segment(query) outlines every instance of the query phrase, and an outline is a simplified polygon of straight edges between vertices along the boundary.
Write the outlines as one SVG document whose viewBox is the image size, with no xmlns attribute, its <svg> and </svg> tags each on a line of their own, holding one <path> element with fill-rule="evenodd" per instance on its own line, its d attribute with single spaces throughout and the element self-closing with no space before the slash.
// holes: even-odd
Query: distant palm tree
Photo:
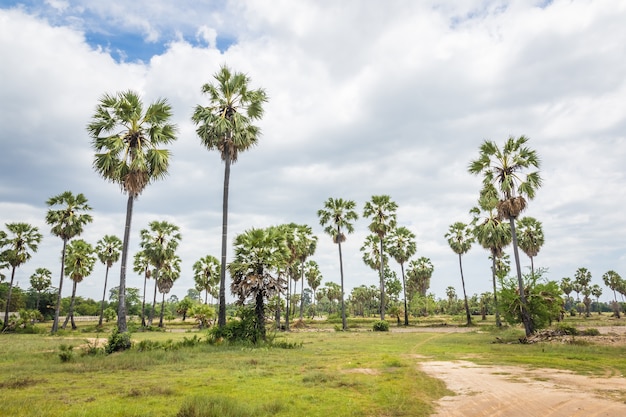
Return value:
<svg viewBox="0 0 626 417">
<path fill-rule="evenodd" d="M 381 253 L 381 245 L 379 235 L 374 234 L 367 235 L 363 244 L 360 249 L 362 253 L 362 259 L 365 264 L 378 273 L 380 273 L 380 267 L 387 263 L 388 255 L 384 252 Z M 381 306 L 378 311 L 384 310 L 384 306 Z M 381 295 L 380 290 L 380 282 L 378 288 L 379 292 L 379 296 Z M 380 297 L 382 302 L 384 302 L 384 298 Z"/>
<path fill-rule="evenodd" d="M 615 316 L 619 319 L 621 316 L 620 311 L 619 304 L 616 297 L 616 292 L 622 283 L 623 281 L 621 277 L 618 273 L 613 270 L 608 270 L 602 277 L 603 281 L 607 287 L 608 287 L 613 291 L 614 297 L 614 302 L 613 304 L 615 312 Z"/>
<path fill-rule="evenodd" d="M 525 293 L 519 257 L 517 237 L 515 227 L 515 220 L 527 205 L 527 199 L 533 199 L 537 190 L 541 185 L 542 181 L 538 170 L 527 173 L 524 178 L 523 171 L 529 169 L 538 169 L 540 165 L 540 159 L 535 151 L 526 146 L 528 139 L 524 135 L 517 138 L 509 137 L 501 150 L 493 141 L 484 141 L 480 148 L 479 158 L 471 162 L 468 168 L 469 172 L 477 175 L 482 174 L 484 191 L 493 191 L 492 197 L 499 198 L 498 211 L 500 217 L 508 219 L 510 224 L 516 267 L 521 305 L 521 314 L 527 338 L 534 330 Z"/>
<path fill-rule="evenodd" d="M 317 289 L 320 285 L 322 280 L 322 276 L 320 271 L 318 263 L 310 259 L 305 265 L 304 272 L 308 285 L 313 292 L 313 296 L 312 300 L 313 304 L 313 317 L 315 317 L 316 311 L 315 312 L 316 307 L 315 303 L 316 297 L 316 293 Z"/>
<path fill-rule="evenodd" d="M 408 284 L 407 284 L 411 291 L 417 292 L 422 296 L 426 296 L 427 291 L 430 286 L 430 280 L 434 271 L 434 267 L 430 258 L 425 257 L 421 257 L 415 260 L 410 261 L 407 270 Z"/>
<path fill-rule="evenodd" d="M 285 290 L 286 281 L 278 271 L 283 270 L 290 255 L 286 242 L 284 233 L 277 227 L 271 227 L 266 229 L 250 229 L 237 236 L 234 241 L 234 259 L 228 266 L 232 280 L 231 287 L 231 292 L 238 297 L 238 303 L 242 304 L 249 298 L 254 299 L 255 311 L 255 333 L 252 337 L 252 342 L 256 343 L 260 337 L 264 341 L 266 336 L 265 323 L 265 301 Z"/>
<path fill-rule="evenodd" d="M 176 140 L 176 126 L 170 122 L 172 115 L 172 108 L 165 99 L 158 99 L 145 109 L 141 99 L 137 93 L 129 90 L 112 95 L 106 94 L 101 98 L 91 121 L 87 127 L 95 153 L 93 164 L 95 171 L 107 180 L 120 185 L 122 192 L 128 194 L 121 261 L 117 328 L 120 333 L 127 332 L 126 291 L 126 270 L 134 200 L 143 192 L 147 185 L 166 176 L 169 168 L 170 151 L 160 147 Z"/>
<path fill-rule="evenodd" d="M 589 287 L 592 278 L 591 273 L 587 268 L 582 267 L 577 269 L 574 276 L 574 282 L 578 285 L 578 289 L 577 293 L 583 293 L 584 297 L 583 299 L 583 303 L 585 306 L 585 312 L 587 317 L 591 316 L 590 315 L 590 301 L 589 296 L 591 293 Z"/>
<path fill-rule="evenodd" d="M 462 265 L 462 255 L 468 252 L 474 240 L 470 227 L 464 223 L 460 222 L 456 222 L 450 226 L 449 230 L 445 235 L 451 248 L 458 256 L 462 283 L 467 324 L 468 326 L 472 324 L 466 291 Z"/>
<path fill-rule="evenodd" d="M 597 284 L 592 285 L 590 288 L 591 295 L 596 298 L 596 303 L 599 315 L 602 314 L 601 309 L 599 303 L 599 298 L 602 294 L 603 293 L 602 288 Z"/>
<path fill-rule="evenodd" d="M 143 275 L 144 279 L 143 291 L 142 304 L 141 315 L 142 323 L 142 327 L 146 327 L 145 312 L 145 305 L 146 293 L 147 281 L 151 276 L 151 268 L 150 259 L 148 258 L 143 250 L 142 250 L 135 253 L 134 258 L 133 268 L 134 272 L 138 273 Z"/>
<path fill-rule="evenodd" d="M 40 299 L 41 293 L 51 287 L 52 283 L 51 279 L 52 275 L 51 271 L 46 268 L 37 268 L 30 278 L 30 283 L 32 288 L 37 291 L 36 310 L 39 310 Z"/>
<path fill-rule="evenodd" d="M 158 275 L 157 286 L 159 291 L 162 295 L 162 299 L 161 306 L 159 323 L 158 327 L 161 328 L 163 327 L 165 295 L 169 293 L 174 283 L 180 276 L 181 269 L 180 266 L 181 260 L 179 256 L 175 255 L 163 262 Z"/>
<path fill-rule="evenodd" d="M 311 227 L 307 225 L 298 225 L 296 231 L 296 236 L 298 249 L 297 251 L 298 259 L 300 266 L 299 270 L 300 274 L 301 289 L 300 294 L 300 320 L 303 320 L 304 306 L 303 297 L 305 268 L 307 259 L 315 253 L 318 238 L 314 235 Z"/>
<path fill-rule="evenodd" d="M 92 208 L 88 205 L 86 197 L 81 193 L 74 195 L 71 191 L 66 191 L 58 195 L 52 197 L 46 202 L 49 208 L 46 215 L 46 223 L 51 226 L 51 233 L 56 236 L 61 238 L 63 242 L 61 254 L 61 271 L 58 290 L 58 295 L 53 324 L 51 332 L 56 333 L 58 329 L 59 316 L 62 297 L 62 289 L 65 265 L 66 247 L 69 241 L 73 238 L 78 236 L 82 233 L 85 226 L 93 221 L 92 216 L 88 213 Z"/>
<path fill-rule="evenodd" d="M 534 277 L 534 264 L 533 259 L 539 252 L 544 243 L 544 236 L 541 222 L 532 217 L 523 217 L 518 221 L 519 231 L 519 237 L 518 241 L 519 247 L 530 259 L 531 263 L 531 272 Z"/>
<path fill-rule="evenodd" d="M 106 296 L 109 269 L 113 264 L 119 260 L 121 249 L 122 251 L 122 241 L 117 236 L 111 235 L 105 235 L 102 239 L 97 242 L 95 251 L 99 259 L 106 267 L 103 294 L 100 311 L 99 322 L 98 326 L 102 326 L 104 307 Z"/>
<path fill-rule="evenodd" d="M 0 260 L 7 263 L 11 268 L 11 277 L 6 302 L 4 320 L 2 330 L 7 329 L 13 285 L 16 269 L 27 261 L 32 257 L 32 253 L 36 252 L 43 237 L 38 228 L 26 223 L 7 223 L 6 226 L 8 233 L 2 232 L 0 236 Z"/>
<path fill-rule="evenodd" d="M 344 200 L 340 198 L 329 198 L 324 204 L 324 208 L 318 210 L 317 214 L 320 220 L 320 224 L 324 229 L 325 233 L 332 237 L 334 243 L 338 244 L 341 286 L 341 294 L 340 298 L 342 317 L 342 329 L 347 331 L 347 323 L 345 311 L 345 302 L 343 262 L 341 243 L 346 240 L 346 236 L 343 232 L 350 233 L 354 232 L 353 222 L 358 219 L 358 215 L 355 210 L 356 204 L 353 200 Z"/>
<path fill-rule="evenodd" d="M 390 254 L 401 266 L 402 279 L 404 299 L 404 325 L 409 326 L 407 300 L 406 283 L 404 265 L 416 252 L 417 249 L 415 241 L 415 235 L 407 228 L 402 226 L 392 230 L 392 232 L 387 237 L 387 247 Z"/>
<path fill-rule="evenodd" d="M 196 132 L 204 146 L 210 151 L 217 150 L 225 164 L 223 193 L 222 242 L 219 299 L 218 326 L 223 327 L 226 323 L 226 305 L 225 288 L 227 263 L 226 258 L 227 251 L 228 199 L 230 172 L 231 164 L 237 162 L 239 153 L 245 151 L 257 143 L 260 133 L 260 129 L 251 123 L 262 118 L 263 112 L 263 103 L 268 100 L 264 89 L 249 89 L 250 78 L 243 73 L 233 72 L 226 66 L 222 66 L 219 71 L 214 75 L 217 85 L 207 83 L 202 86 L 202 92 L 208 95 L 209 101 L 208 107 L 197 105 L 192 116 L 192 121 L 198 126 Z"/>
<path fill-rule="evenodd" d="M 73 282 L 73 287 L 68 314 L 62 327 L 64 329 L 66 328 L 68 321 L 71 321 L 72 330 L 77 328 L 74 319 L 74 308 L 77 284 L 92 273 L 96 259 L 93 247 L 82 239 L 78 239 L 71 242 L 68 247 L 67 260 L 64 271 L 65 275 L 69 277 Z"/>
<path fill-rule="evenodd" d="M 211 255 L 207 255 L 200 259 L 193 264 L 195 287 L 198 291 L 205 291 L 205 298 L 204 303 L 207 304 L 208 298 L 208 294 L 213 292 L 213 290 L 219 283 L 220 264 L 218 259 Z"/>
<path fill-rule="evenodd" d="M 149 225 L 149 229 L 143 229 L 140 231 L 141 241 L 140 245 L 146 257 L 150 260 L 150 264 L 155 268 L 154 274 L 155 284 L 155 288 L 151 313 L 148 320 L 148 326 L 152 325 L 153 318 L 155 313 L 156 294 L 160 279 L 160 271 L 176 256 L 175 252 L 180 242 L 181 238 L 179 231 L 179 227 L 171 223 L 164 221 L 152 221 Z"/>
<path fill-rule="evenodd" d="M 371 218 L 371 222 L 369 226 L 369 230 L 378 236 L 380 241 L 380 254 L 385 253 L 384 246 L 384 237 L 396 227 L 396 216 L 397 204 L 391 200 L 390 196 L 384 195 L 372 196 L 370 201 L 366 202 L 364 208 L 363 217 L 367 218 Z M 380 314 L 381 320 L 385 320 L 385 286 L 384 279 L 385 259 L 383 256 L 379 272 L 380 279 L 381 301 L 381 307 Z"/>
</svg>

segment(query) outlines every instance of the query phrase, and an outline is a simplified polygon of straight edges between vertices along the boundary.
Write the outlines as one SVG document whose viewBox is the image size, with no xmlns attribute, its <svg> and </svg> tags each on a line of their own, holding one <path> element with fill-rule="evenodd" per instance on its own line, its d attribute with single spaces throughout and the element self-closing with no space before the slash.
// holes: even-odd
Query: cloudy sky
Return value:
<svg viewBox="0 0 626 417">
<path fill-rule="evenodd" d="M 339 282 L 337 249 L 319 225 L 316 213 L 329 196 L 355 200 L 359 214 L 372 195 L 387 194 L 399 205 L 397 222 L 417 234 L 418 256 L 430 257 L 435 267 L 430 290 L 442 298 L 450 285 L 461 294 L 458 260 L 443 237 L 451 223 L 471 220 L 468 211 L 476 202 L 481 179 L 468 174 L 467 167 L 485 138 L 502 144 L 507 137 L 526 135 L 541 158 L 544 184 L 524 214 L 542 221 L 546 240 L 534 264 L 549 269 L 549 279 L 559 280 L 584 266 L 592 272 L 594 283 L 602 284 L 601 275 L 611 268 L 626 277 L 625 165 L 626 151 L 626 3 L 619 0 L 410 0 L 194 1 L 0 0 L 0 223 L 23 221 L 37 225 L 45 236 L 37 254 L 16 272 L 18 285 L 26 290 L 30 276 L 38 266 L 50 268 L 58 287 L 61 243 L 44 223 L 47 199 L 66 190 L 85 194 L 93 208 L 94 221 L 81 236 L 93 244 L 105 234 L 123 235 L 126 198 L 117 186 L 101 179 L 92 169 L 93 152 L 85 128 L 101 95 L 129 89 L 138 91 L 147 103 L 164 96 L 172 105 L 180 136 L 172 148 L 170 177 L 148 187 L 135 204 L 131 244 L 133 254 L 139 244 L 139 231 L 153 220 L 167 220 L 181 226 L 183 273 L 171 292 L 182 298 L 193 285 L 192 264 L 207 253 L 219 256 L 223 167 L 218 154 L 202 147 L 189 118 L 196 104 L 207 104 L 200 90 L 223 64 L 250 76 L 252 88 L 264 88 L 269 96 L 258 146 L 242 154 L 231 172 L 229 239 L 246 229 L 291 222 L 311 225 L 320 238 L 314 260 L 318 261 L 325 281 Z M 377 285 L 377 274 L 363 264 L 359 250 L 367 233 L 368 220 L 360 219 L 343 247 L 347 290 L 360 285 Z M 491 290 L 488 252 L 476 244 L 463 260 L 468 294 Z M 105 269 L 101 264 L 78 288 L 79 295 L 100 299 Z M 142 287 L 142 277 L 130 272 L 128 286 Z M 110 283 L 118 285 L 119 263 L 111 270 Z M 522 253 L 524 268 L 530 262 Z"/>
</svg>

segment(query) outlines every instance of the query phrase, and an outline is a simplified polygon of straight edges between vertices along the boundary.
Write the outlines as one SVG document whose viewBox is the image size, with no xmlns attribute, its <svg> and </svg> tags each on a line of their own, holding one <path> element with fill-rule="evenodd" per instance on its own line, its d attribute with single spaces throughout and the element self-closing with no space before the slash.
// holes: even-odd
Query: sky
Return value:
<svg viewBox="0 0 626 417">
<path fill-rule="evenodd" d="M 130 257 L 139 249 L 139 232 L 154 220 L 167 220 L 181 227 L 182 274 L 170 292 L 181 298 L 194 286 L 192 264 L 206 254 L 220 256 L 223 167 L 219 154 L 202 146 L 190 118 L 196 104 L 209 104 L 200 89 L 224 65 L 249 76 L 251 88 L 264 88 L 268 96 L 257 146 L 241 154 L 230 175 L 229 241 L 246 230 L 293 222 L 311 226 L 319 239 L 315 255 L 325 282 L 340 282 L 337 248 L 319 225 L 317 212 L 329 197 L 355 200 L 360 217 L 343 246 L 346 293 L 358 285 L 378 285 L 378 274 L 364 265 L 360 249 L 369 231 L 362 207 L 374 195 L 387 194 L 398 204 L 397 221 L 416 235 L 417 257 L 429 257 L 434 265 L 430 291 L 442 299 L 449 285 L 462 295 L 458 259 L 443 237 L 452 223 L 472 220 L 469 211 L 476 203 L 482 179 L 466 171 L 484 139 L 501 144 L 510 136 L 529 136 L 528 145 L 540 155 L 543 184 L 523 214 L 542 221 L 546 241 L 534 261 L 552 281 L 574 276 L 576 269 L 586 267 L 604 290 L 601 300 L 613 299 L 600 276 L 611 269 L 626 277 L 626 177 L 626 2 L 619 0 L 389 0 L 214 1 L 112 0 L 103 3 L 86 0 L 0 1 L 0 227 L 9 222 L 29 222 L 45 235 L 36 254 L 16 272 L 16 284 L 25 290 L 36 267 L 46 267 L 53 272 L 53 286 L 59 286 L 61 242 L 44 222 L 48 198 L 67 190 L 87 196 L 94 220 L 80 237 L 94 244 L 107 233 L 122 237 L 127 202 L 118 185 L 104 181 L 92 168 L 94 152 L 86 129 L 101 95 L 130 89 L 138 92 L 146 104 L 165 97 L 172 106 L 179 139 L 171 145 L 172 158 L 168 178 L 150 185 L 134 204 Z M 492 291 L 488 252 L 476 244 L 462 259 L 468 295 Z M 79 296 L 101 299 L 105 268 L 99 262 L 92 275 L 78 285 Z M 129 271 L 127 286 L 141 288 L 144 278 Z M 109 272 L 109 287 L 119 284 L 119 262 Z M 521 253 L 522 267 L 527 271 L 531 261 Z M 64 296 L 70 296 L 71 285 L 64 284 Z"/>
</svg>

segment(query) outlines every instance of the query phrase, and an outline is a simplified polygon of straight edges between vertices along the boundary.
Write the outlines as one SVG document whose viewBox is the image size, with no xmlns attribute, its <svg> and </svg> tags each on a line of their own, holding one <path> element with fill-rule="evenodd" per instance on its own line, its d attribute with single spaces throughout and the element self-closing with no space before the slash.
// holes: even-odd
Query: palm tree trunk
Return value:
<svg viewBox="0 0 626 417">
<path fill-rule="evenodd" d="M 345 307 L 344 296 L 344 278 L 343 265 L 341 243 L 341 232 L 339 226 L 337 228 L 337 234 L 338 238 L 337 241 L 339 254 L 340 268 L 341 290 L 340 302 L 341 302 L 342 326 L 343 331 L 347 330 L 347 324 Z"/>
<path fill-rule="evenodd" d="M 302 265 L 301 274 L 301 290 L 300 309 L 300 318 L 301 322 L 303 320 L 304 304 L 303 292 L 304 286 L 304 264 Z"/>
<path fill-rule="evenodd" d="M 520 296 L 522 321 L 524 325 L 526 337 L 529 337 L 533 332 L 532 322 L 528 311 L 526 298 L 524 288 L 524 284 L 522 276 L 519 256 L 518 245 L 515 227 L 515 218 L 510 216 L 510 224 L 512 235 L 512 240 L 516 265 L 516 269 Z"/>
<path fill-rule="evenodd" d="M 127 332 L 126 294 L 126 267 L 129 245 L 131 224 L 134 198 L 133 194 L 129 193 L 127 203 L 125 226 L 121 259 L 120 280 L 118 299 L 118 318 L 117 322 L 118 332 L 123 333 Z"/>
<path fill-rule="evenodd" d="M 381 320 L 385 320 L 385 297 L 384 274 L 384 268 L 383 239 L 384 238 L 380 237 L 380 281 L 381 301 L 380 312 L 380 316 Z"/>
<path fill-rule="evenodd" d="M 151 310 L 148 321 L 148 326 L 152 326 L 153 320 L 156 310 L 155 311 L 157 293 L 158 283 L 159 272 L 159 268 L 156 268 L 154 275 L 155 283 L 153 299 Z"/>
<path fill-rule="evenodd" d="M 497 299 L 496 276 L 496 256 L 492 251 L 492 277 L 494 296 L 495 315 L 496 321 L 496 325 L 499 329 L 502 325 L 500 317 L 499 308 Z"/>
<path fill-rule="evenodd" d="M 147 275 L 144 270 L 144 284 L 143 289 L 142 308 L 141 313 L 142 323 L 142 327 L 146 327 L 145 312 L 145 299 L 146 295 L 147 279 Z"/>
<path fill-rule="evenodd" d="M 164 292 L 162 295 L 162 300 L 160 312 L 160 318 L 158 327 L 160 328 L 164 327 L 163 326 L 164 306 L 165 294 Z"/>
<path fill-rule="evenodd" d="M 14 265 L 12 269 L 11 279 L 10 283 L 6 302 L 5 315 L 2 329 L 4 330 L 8 325 L 8 324 L 10 305 L 12 294 L 12 289 L 14 280 L 14 276 L 16 268 Z"/>
<path fill-rule="evenodd" d="M 463 272 L 462 267 L 462 256 L 463 255 L 459 254 L 459 263 L 462 282 L 462 286 L 464 297 L 464 304 L 466 312 L 467 327 L 471 325 L 471 316 L 469 308 L 465 285 Z"/>
<path fill-rule="evenodd" d="M 225 153 L 225 166 L 223 192 L 223 211 L 221 253 L 220 287 L 219 290 L 219 302 L 218 325 L 221 328 L 225 326 L 226 322 L 226 303 L 225 296 L 226 274 L 227 263 L 226 262 L 227 246 L 228 210 L 229 183 L 231 160 L 230 154 L 226 148 Z"/>
<path fill-rule="evenodd" d="M 66 254 L 67 239 L 63 239 L 62 253 L 61 260 L 61 271 L 59 283 L 57 302 L 56 306 L 54 319 L 52 328 L 51 333 L 53 334 L 57 332 L 58 330 L 59 317 L 60 313 L 60 308 L 62 296 L 62 289 L 64 273 L 65 256 Z"/>
<path fill-rule="evenodd" d="M 37 297 L 36 306 L 36 310 L 39 311 L 40 300 L 41 292 L 39 291 L 37 291 Z"/>
<path fill-rule="evenodd" d="M 72 293 L 71 300 L 67 317 L 66 318 L 62 327 L 62 329 L 65 329 L 71 317 L 71 319 L 72 329 L 75 330 L 76 328 L 73 317 L 74 310 L 75 298 L 77 283 L 75 280 L 73 283 L 73 288 Z"/>
<path fill-rule="evenodd" d="M 105 276 L 105 280 L 103 293 L 103 297 L 102 299 L 100 313 L 99 322 L 98 326 L 100 327 L 102 326 L 104 306 L 105 302 L 107 285 L 109 268 L 108 264 L 106 269 Z"/>
<path fill-rule="evenodd" d="M 264 309 L 264 301 L 263 292 L 259 291 L 256 295 L 255 306 L 257 335 L 259 335 L 262 340 L 266 340 L 265 324 Z M 253 340 L 255 344 L 258 339 L 254 338 Z"/>
<path fill-rule="evenodd" d="M 531 263 L 531 273 L 534 278 L 534 260 L 532 259 L 534 259 L 531 255 L 530 259 Z"/>
<path fill-rule="evenodd" d="M 286 301 L 285 320 L 285 330 L 288 331 L 290 330 L 290 301 L 291 295 L 290 291 L 291 287 L 291 273 L 289 273 L 288 276 L 287 281 L 288 285 L 286 297 Z"/>
<path fill-rule="evenodd" d="M 407 326 L 409 325 L 408 316 L 407 300 L 406 291 L 405 274 L 403 266 L 403 263 L 400 263 L 402 276 L 403 289 L 404 301 L 404 325 Z"/>
</svg>

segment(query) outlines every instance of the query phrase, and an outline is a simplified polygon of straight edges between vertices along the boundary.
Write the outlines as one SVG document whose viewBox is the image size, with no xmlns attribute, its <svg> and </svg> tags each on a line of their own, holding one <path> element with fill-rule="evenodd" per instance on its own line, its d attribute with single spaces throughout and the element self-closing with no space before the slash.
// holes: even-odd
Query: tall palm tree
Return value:
<svg viewBox="0 0 626 417">
<path fill-rule="evenodd" d="M 144 278 L 143 291 L 142 304 L 141 315 L 142 323 L 142 327 L 146 327 L 145 312 L 145 305 L 146 293 L 147 281 L 151 276 L 151 268 L 150 259 L 148 258 L 143 250 L 137 251 L 134 256 L 133 271 L 137 273 L 142 274 Z"/>
<path fill-rule="evenodd" d="M 369 226 L 369 230 L 378 236 L 380 241 L 380 253 L 384 254 L 384 237 L 396 227 L 396 216 L 397 204 L 391 200 L 390 196 L 386 195 L 379 195 L 377 196 L 372 196 L 371 200 L 367 202 L 364 207 L 363 217 L 368 218 L 372 220 Z M 384 279 L 385 259 L 383 256 L 379 272 L 380 279 L 381 301 L 381 309 L 380 314 L 381 320 L 385 320 L 385 286 Z"/>
<path fill-rule="evenodd" d="M 58 329 L 59 318 L 62 295 L 66 249 L 68 242 L 73 238 L 78 236 L 82 233 L 85 226 L 93 221 L 92 217 L 88 212 L 92 209 L 88 204 L 87 198 L 81 193 L 74 195 L 71 191 L 66 191 L 58 195 L 52 197 L 47 200 L 47 205 L 49 208 L 46 215 L 46 223 L 51 226 L 51 233 L 63 240 L 61 255 L 61 271 L 58 290 L 58 295 L 53 324 L 51 332 L 56 333 Z"/>
<path fill-rule="evenodd" d="M 95 171 L 107 180 L 120 185 L 123 193 L 127 194 L 126 216 L 121 259 L 119 294 L 118 319 L 117 324 L 118 332 L 127 332 L 126 291 L 126 271 L 133 207 L 134 200 L 143 192 L 147 185 L 166 176 L 169 168 L 170 151 L 161 147 L 176 140 L 176 125 L 169 123 L 172 116 L 172 110 L 166 99 L 158 99 L 144 110 L 143 102 L 136 92 L 128 90 L 113 95 L 105 94 L 100 100 L 91 121 L 87 127 L 95 153 L 93 164 Z"/>
<path fill-rule="evenodd" d="M 80 238 L 71 242 L 68 247 L 67 258 L 64 271 L 65 275 L 69 277 L 73 282 L 73 287 L 68 314 L 62 327 L 64 330 L 71 319 L 71 325 L 73 330 L 77 329 L 74 319 L 74 309 L 77 284 L 92 273 L 96 259 L 93 247 L 88 243 Z"/>
<path fill-rule="evenodd" d="M 181 260 L 179 256 L 175 255 L 172 257 L 167 259 L 160 269 L 158 276 L 157 286 L 159 291 L 162 295 L 162 299 L 161 306 L 159 323 L 158 327 L 162 328 L 163 326 L 165 295 L 169 293 L 174 283 L 180 276 L 181 268 L 180 266 Z"/>
<path fill-rule="evenodd" d="M 30 278 L 30 282 L 31 286 L 37 293 L 36 310 L 39 310 L 41 292 L 51 287 L 52 283 L 51 278 L 52 278 L 51 271 L 46 268 L 37 268 Z"/>
<path fill-rule="evenodd" d="M 621 277 L 618 273 L 613 270 L 608 270 L 602 277 L 603 281 L 607 287 L 608 287 L 613 291 L 614 297 L 614 303 L 613 303 L 615 311 L 615 315 L 618 319 L 621 317 L 620 312 L 619 303 L 617 302 L 616 293 L 617 289 L 619 288 L 623 281 Z"/>
<path fill-rule="evenodd" d="M 38 228 L 26 223 L 17 222 L 19 223 L 5 223 L 8 233 L 3 232 L 0 236 L 0 258 L 11 267 L 11 277 L 7 296 L 3 326 L 3 331 L 8 325 L 9 313 L 14 279 L 16 269 L 27 261 L 32 257 L 32 253 L 36 252 L 43 237 Z"/>
<path fill-rule="evenodd" d="M 560 282 L 559 286 L 562 291 L 566 296 L 566 300 L 564 306 L 566 310 L 570 310 L 568 309 L 572 307 L 568 305 L 570 302 L 570 294 L 574 289 L 573 284 L 570 277 L 563 277 Z"/>
<path fill-rule="evenodd" d="M 484 141 L 480 148 L 479 158 L 469 163 L 468 171 L 476 175 L 483 175 L 484 190 L 492 190 L 499 195 L 493 197 L 499 198 L 498 211 L 500 216 L 509 220 L 511 231 L 521 305 L 521 313 L 527 338 L 534 331 L 525 293 L 519 257 L 517 237 L 515 227 L 515 220 L 525 208 L 528 200 L 533 199 L 537 190 L 541 185 L 542 181 L 539 173 L 540 159 L 535 151 L 526 146 L 528 138 L 524 136 L 517 138 L 509 137 L 501 149 L 492 141 Z M 529 169 L 538 169 L 535 171 L 529 172 L 524 175 L 524 171 Z"/>
<path fill-rule="evenodd" d="M 104 306 L 105 302 L 109 270 L 112 265 L 119 260 L 120 254 L 122 247 L 122 241 L 117 236 L 111 235 L 105 235 L 102 239 L 97 242 L 95 251 L 99 259 L 106 267 L 103 294 L 100 311 L 99 322 L 98 326 L 102 326 Z"/>
<path fill-rule="evenodd" d="M 192 116 L 192 121 L 198 126 L 196 132 L 204 146 L 210 151 L 217 150 L 225 164 L 223 194 L 222 240 L 219 301 L 218 326 L 223 327 L 226 323 L 226 307 L 225 288 L 227 243 L 229 181 L 231 164 L 237 161 L 239 153 L 245 151 L 257 143 L 260 133 L 260 129 L 251 123 L 262 118 L 263 112 L 263 103 L 268 100 L 264 89 L 249 89 L 250 78 L 243 73 L 233 72 L 225 65 L 214 75 L 217 85 L 207 83 L 202 86 L 202 92 L 208 95 L 209 102 L 208 106 L 197 105 Z"/>
<path fill-rule="evenodd" d="M 531 263 L 531 272 L 534 277 L 534 258 L 539 252 L 544 243 L 544 236 L 541 222 L 532 217 L 522 217 L 518 222 L 519 230 L 519 237 L 518 241 L 519 247 L 530 259 Z"/>
<path fill-rule="evenodd" d="M 422 296 L 426 296 L 427 291 L 430 286 L 430 280 L 434 271 L 434 267 L 430 258 L 425 257 L 421 257 L 416 260 L 410 261 L 407 270 L 406 274 L 408 278 L 408 284 L 409 289 L 420 294 Z"/>
<path fill-rule="evenodd" d="M 198 291 L 205 291 L 205 298 L 204 303 L 207 304 L 208 300 L 208 294 L 213 292 L 213 290 L 219 283 L 220 264 L 218 259 L 211 255 L 207 255 L 200 259 L 193 264 L 194 280 L 196 285 L 195 286 Z"/>
<path fill-rule="evenodd" d="M 470 212 L 473 216 L 471 224 L 473 227 L 473 233 L 478 243 L 490 252 L 493 292 L 496 326 L 501 327 L 501 321 L 497 293 L 496 281 L 498 269 L 497 264 L 499 259 L 504 255 L 503 249 L 511 243 L 511 230 L 509 225 L 503 223 L 496 210 L 498 200 L 490 197 L 484 194 L 478 200 L 478 207 L 474 207 Z"/>
<path fill-rule="evenodd" d="M 344 232 L 353 234 L 354 230 L 353 222 L 358 219 L 358 215 L 355 210 L 356 206 L 355 202 L 351 200 L 344 200 L 340 198 L 329 198 L 324 204 L 324 208 L 318 210 L 317 214 L 319 218 L 320 224 L 324 229 L 325 233 L 332 237 L 334 243 L 338 244 L 340 270 L 341 288 L 341 299 L 340 299 L 342 315 L 342 329 L 347 331 L 347 323 L 345 311 L 344 292 L 344 278 L 342 252 L 341 244 L 346 240 L 346 236 Z"/>
<path fill-rule="evenodd" d="M 298 259 L 300 266 L 299 270 L 300 274 L 301 289 L 300 294 L 300 320 L 303 320 L 304 306 L 303 300 L 304 282 L 304 278 L 307 258 L 314 255 L 316 249 L 318 237 L 314 235 L 311 227 L 307 225 L 298 225 L 296 231 L 298 251 Z"/>
<path fill-rule="evenodd" d="M 574 277 L 574 281 L 578 286 L 580 291 L 576 291 L 584 294 L 583 302 L 585 306 L 585 312 L 587 317 L 591 316 L 589 308 L 590 304 L 589 296 L 590 294 L 589 285 L 591 281 L 592 276 L 590 271 L 586 268 L 580 266 L 575 273 Z"/>
<path fill-rule="evenodd" d="M 255 343 L 260 339 L 265 340 L 265 301 L 286 289 L 286 283 L 279 271 L 284 269 L 290 254 L 283 231 L 275 226 L 265 229 L 250 229 L 237 236 L 234 241 L 234 259 L 228 267 L 232 279 L 231 292 L 238 297 L 238 302 L 242 304 L 249 298 L 254 299 L 255 311 L 255 333 L 251 339 Z"/>
<path fill-rule="evenodd" d="M 319 266 L 316 261 L 310 260 L 305 264 L 304 272 L 308 285 L 313 292 L 313 296 L 312 300 L 315 304 L 316 297 L 316 293 L 317 289 L 320 285 L 322 280 L 322 276 L 320 271 Z M 315 310 L 316 307 L 314 303 L 313 316 L 314 318 L 316 313 Z"/>
<path fill-rule="evenodd" d="M 160 277 L 159 275 L 161 270 L 169 261 L 175 257 L 175 252 L 180 242 L 181 238 L 179 231 L 179 227 L 166 221 L 152 221 L 149 225 L 149 229 L 143 229 L 140 231 L 141 241 L 140 245 L 145 255 L 149 260 L 151 265 L 155 268 L 154 274 L 155 284 L 155 288 L 151 313 L 147 324 L 151 326 L 155 312 L 156 294 Z"/>
<path fill-rule="evenodd" d="M 469 226 L 462 222 L 456 222 L 451 225 L 445 236 L 451 249 L 458 255 L 464 298 L 464 302 L 466 314 L 467 326 L 471 325 L 471 317 L 467 298 L 462 266 L 462 255 L 468 252 L 474 240 L 471 229 Z"/>
<path fill-rule="evenodd" d="M 407 228 L 402 226 L 396 228 L 386 237 L 387 241 L 387 247 L 390 255 L 400 264 L 401 268 L 404 299 L 404 325 L 409 326 L 407 300 L 406 283 L 404 265 L 416 252 L 417 249 L 415 239 L 415 235 Z"/>
</svg>

